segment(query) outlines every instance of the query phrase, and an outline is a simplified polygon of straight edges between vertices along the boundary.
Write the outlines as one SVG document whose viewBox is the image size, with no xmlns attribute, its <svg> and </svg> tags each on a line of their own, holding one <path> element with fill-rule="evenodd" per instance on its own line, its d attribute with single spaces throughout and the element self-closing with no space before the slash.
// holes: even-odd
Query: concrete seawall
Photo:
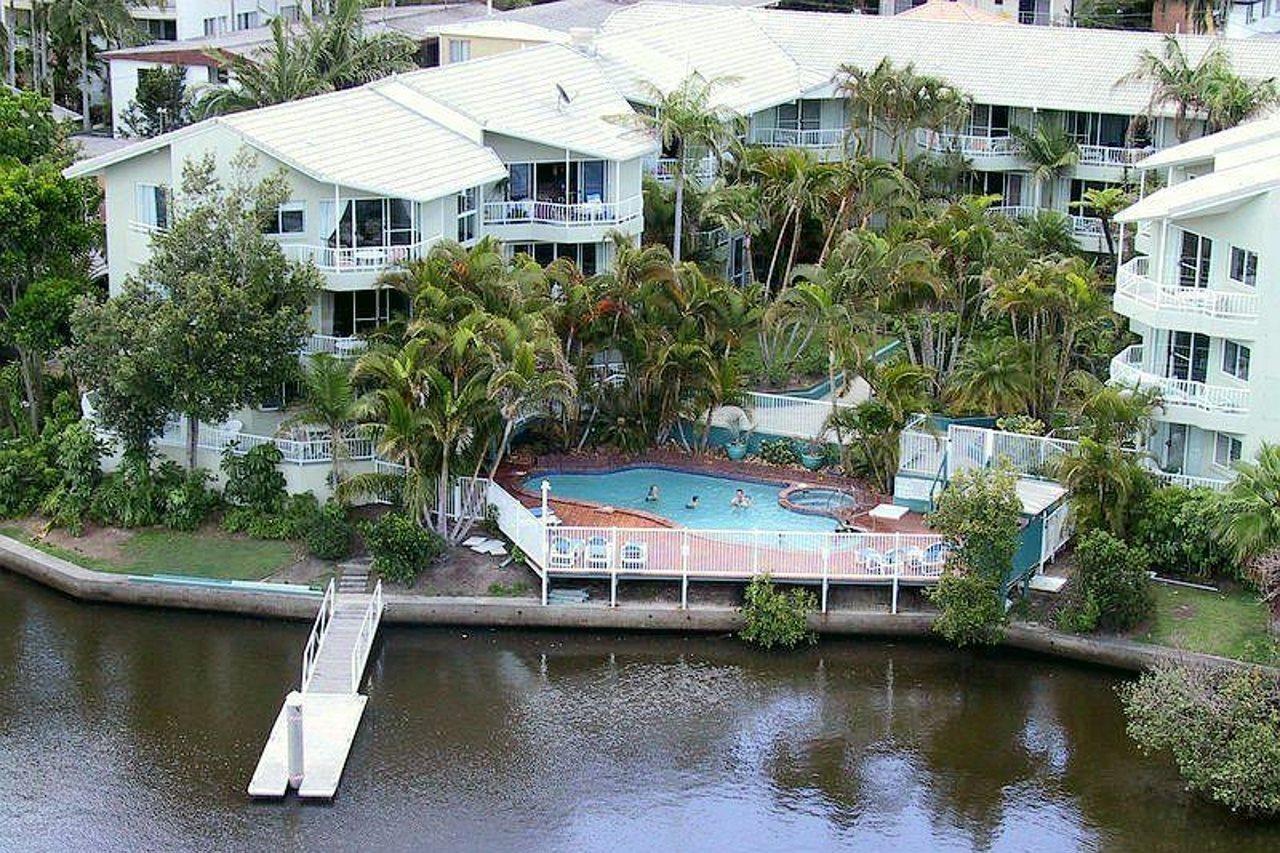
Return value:
<svg viewBox="0 0 1280 853">
<path fill-rule="evenodd" d="M 702 607 L 681 610 L 673 606 L 542 605 L 531 599 L 430 597 L 387 594 L 384 622 L 403 625 L 721 633 L 735 633 L 742 625 L 742 615 L 736 608 Z M 0 566 L 83 601 L 216 612 L 256 617 L 311 621 L 316 616 L 317 600 L 314 596 L 193 584 L 147 582 L 85 568 L 12 539 L 0 535 Z M 1035 653 L 1135 672 L 1167 660 L 1223 667 L 1239 667 L 1247 664 L 1224 658 L 1112 638 L 1081 637 L 1034 625 L 1012 624 L 1007 629 L 1003 645 Z M 937 639 L 931 630 L 935 614 L 835 611 L 810 616 L 811 626 L 822 635 L 863 637 Z"/>
</svg>

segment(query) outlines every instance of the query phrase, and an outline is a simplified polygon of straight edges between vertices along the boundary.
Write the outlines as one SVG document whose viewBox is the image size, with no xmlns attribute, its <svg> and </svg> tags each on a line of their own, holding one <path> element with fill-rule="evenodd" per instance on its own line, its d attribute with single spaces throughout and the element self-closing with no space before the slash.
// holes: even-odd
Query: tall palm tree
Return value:
<svg viewBox="0 0 1280 853">
<path fill-rule="evenodd" d="M 374 81 L 390 74 L 410 70 L 415 67 L 414 58 L 419 46 L 415 41 L 402 33 L 386 30 L 373 33 L 365 32 L 362 11 L 366 4 L 360 0 L 336 0 L 330 13 L 318 21 L 314 18 L 306 20 L 299 41 L 309 43 L 310 52 L 315 58 L 317 74 L 330 82 L 335 89 L 344 89 Z"/>
<path fill-rule="evenodd" d="M 807 222 L 822 211 L 824 199 L 828 196 L 834 171 L 832 165 L 820 162 L 810 151 L 795 148 L 763 149 L 758 148 L 748 151 L 746 162 L 747 174 L 760 186 L 760 197 L 763 208 L 771 214 L 775 240 L 764 282 L 766 299 L 777 288 L 784 286 L 790 279 L 802 233 Z M 787 259 L 779 278 L 775 278 L 783 247 L 789 242 Z"/>
<path fill-rule="evenodd" d="M 78 67 L 80 79 L 82 125 L 85 130 L 91 130 L 90 95 L 91 48 L 94 40 L 100 40 L 107 45 L 117 44 L 136 31 L 136 25 L 124 0 L 54 0 L 48 11 L 49 27 L 75 33 L 79 43 L 79 62 Z"/>
<path fill-rule="evenodd" d="M 1248 569 L 1266 600 L 1271 603 L 1272 631 L 1277 629 L 1276 599 L 1280 597 L 1280 445 L 1263 443 L 1254 462 L 1240 462 L 1236 464 L 1236 478 L 1225 496 L 1224 510 L 1219 516 L 1217 531 L 1219 538 Z"/>
<path fill-rule="evenodd" d="M 945 130 L 963 125 L 970 113 L 971 101 L 967 95 L 942 78 L 917 72 L 911 62 L 899 67 L 886 57 L 874 68 L 868 71 L 852 65 L 843 65 L 836 71 L 837 89 L 847 100 L 851 128 L 856 136 L 859 131 L 867 138 L 858 138 L 858 152 L 874 157 L 874 134 L 878 132 L 888 136 L 891 154 L 896 157 L 900 169 L 905 165 L 906 134 L 914 129 Z"/>
<path fill-rule="evenodd" d="M 1116 256 L 1115 236 L 1113 232 L 1113 221 L 1116 214 L 1130 204 L 1130 194 L 1120 187 L 1090 188 L 1083 192 L 1079 201 L 1072 202 L 1072 206 L 1092 215 L 1098 219 L 1103 232 L 1108 255 L 1114 268 L 1120 261 Z"/>
<path fill-rule="evenodd" d="M 714 94 L 717 88 L 730 82 L 729 78 L 707 79 L 695 72 L 684 79 L 678 86 L 666 92 L 648 83 L 644 99 L 652 105 L 652 111 L 640 111 L 615 118 L 621 123 L 628 124 L 652 136 L 664 151 L 670 151 L 673 157 L 672 175 L 675 198 L 675 215 L 672 257 L 678 263 L 681 259 L 687 165 L 693 159 L 707 153 L 719 162 L 731 143 L 742 118 L 737 113 L 715 103 Z"/>
<path fill-rule="evenodd" d="M 949 379 L 946 389 L 947 398 L 962 411 L 996 415 L 1026 412 L 1034 393 L 1035 376 L 1029 363 L 1030 358 L 1027 345 L 1007 337 L 999 337 L 976 342 L 967 348 Z"/>
<path fill-rule="evenodd" d="M 718 183 L 709 190 L 702 207 L 702 217 L 731 233 L 741 234 L 743 238 L 747 281 L 755 281 L 753 239 L 761 231 L 763 214 L 759 187 L 750 183 Z"/>
<path fill-rule="evenodd" d="M 1150 485 L 1150 476 L 1139 466 L 1132 453 L 1126 453 L 1117 446 L 1104 444 L 1084 436 L 1070 454 L 1058 458 L 1056 479 L 1068 489 L 1074 517 L 1081 529 L 1100 527 L 1123 539 L 1128 526 L 1131 508 L 1146 492 Z"/>
<path fill-rule="evenodd" d="M 328 429 L 332 447 L 331 478 L 333 488 L 342 482 L 342 463 L 349 454 L 346 439 L 347 431 L 359 414 L 357 395 L 351 379 L 351 370 L 347 363 L 327 353 L 319 353 L 311 357 L 302 375 L 302 405 L 294 419 L 298 422 L 322 425 Z"/>
<path fill-rule="evenodd" d="M 1017 127 L 1011 129 L 1011 133 L 1015 139 L 1021 156 L 1031 167 L 1031 173 L 1035 186 L 1034 207 L 1042 207 L 1045 184 L 1055 180 L 1079 163 L 1079 146 L 1061 127 L 1040 125 L 1031 130 Z"/>
</svg>

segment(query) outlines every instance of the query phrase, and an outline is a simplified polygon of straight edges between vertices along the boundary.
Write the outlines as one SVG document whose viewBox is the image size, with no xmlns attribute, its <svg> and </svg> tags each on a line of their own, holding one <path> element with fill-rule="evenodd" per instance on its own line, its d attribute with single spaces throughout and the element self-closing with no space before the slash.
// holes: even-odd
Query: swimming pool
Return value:
<svg viewBox="0 0 1280 853">
<path fill-rule="evenodd" d="M 532 493 L 537 493 L 544 478 L 551 483 L 551 496 L 584 501 L 621 508 L 641 510 L 665 517 L 683 526 L 693 528 L 735 530 L 743 529 L 811 531 L 831 531 L 837 528 L 836 519 L 826 516 L 801 514 L 787 510 L 778 504 L 780 484 L 694 473 L 658 467 L 633 467 L 597 473 L 546 473 L 527 478 L 523 486 Z M 751 505 L 743 510 L 732 507 L 731 502 L 740 487 L 751 500 Z M 658 501 L 645 501 L 646 495 L 652 485 L 658 486 Z M 685 508 L 692 495 L 700 497 L 697 509 Z"/>
</svg>

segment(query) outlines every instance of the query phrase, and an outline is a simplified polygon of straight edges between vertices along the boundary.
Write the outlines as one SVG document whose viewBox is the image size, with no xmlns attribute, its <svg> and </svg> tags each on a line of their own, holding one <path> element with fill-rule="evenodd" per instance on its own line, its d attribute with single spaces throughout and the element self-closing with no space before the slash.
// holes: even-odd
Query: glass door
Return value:
<svg viewBox="0 0 1280 853">
<path fill-rule="evenodd" d="M 1178 285 L 1182 287 L 1208 288 L 1212 253 L 1212 239 L 1189 231 L 1183 231 L 1179 249 L 1178 272 Z"/>
<path fill-rule="evenodd" d="M 1188 427 L 1184 424 L 1169 423 L 1167 427 L 1168 431 L 1168 437 L 1164 444 L 1164 449 L 1162 463 L 1163 470 L 1172 473 L 1182 473 L 1185 469 Z"/>
<path fill-rule="evenodd" d="M 1210 340 L 1207 335 L 1182 331 L 1174 331 L 1170 335 L 1167 369 L 1167 375 L 1172 379 L 1206 382 Z"/>
</svg>

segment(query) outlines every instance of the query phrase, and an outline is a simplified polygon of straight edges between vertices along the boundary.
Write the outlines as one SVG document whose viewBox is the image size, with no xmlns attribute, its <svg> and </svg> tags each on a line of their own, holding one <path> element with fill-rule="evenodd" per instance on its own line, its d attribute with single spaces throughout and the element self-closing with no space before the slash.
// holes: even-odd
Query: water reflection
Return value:
<svg viewBox="0 0 1280 853">
<path fill-rule="evenodd" d="M 268 846 L 350 849 L 824 849 L 861 847 L 915 850 L 1277 849 L 1280 828 L 1250 827 L 1190 799 L 1166 764 L 1139 758 L 1126 740 L 1110 674 L 1031 659 L 959 654 L 930 646 L 830 642 L 798 655 L 755 655 L 730 639 L 387 629 L 371 662 L 371 701 L 337 801 L 330 807 L 248 803 L 242 792 L 285 689 L 295 680 L 306 625 L 80 605 L 0 574 L 0 762 L 0 849 L 261 849 Z"/>
</svg>

